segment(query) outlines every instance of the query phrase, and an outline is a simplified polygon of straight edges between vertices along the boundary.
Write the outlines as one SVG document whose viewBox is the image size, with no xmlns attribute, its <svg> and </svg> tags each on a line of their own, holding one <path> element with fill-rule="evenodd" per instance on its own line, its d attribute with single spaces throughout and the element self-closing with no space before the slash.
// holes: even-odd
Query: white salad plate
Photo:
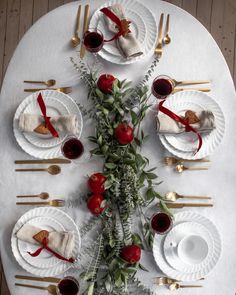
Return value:
<svg viewBox="0 0 236 295">
<path fill-rule="evenodd" d="M 193 222 L 185 222 L 176 225 L 167 235 L 164 242 L 163 247 L 165 257 L 167 261 L 174 269 L 179 270 L 186 273 L 190 273 L 195 272 L 200 270 L 210 263 L 213 259 L 214 247 L 214 242 L 210 232 L 207 228 L 199 223 Z M 197 236 L 204 240 L 207 247 L 207 253 L 204 244 L 199 244 L 198 253 L 197 253 L 199 258 L 202 258 L 203 262 L 197 263 L 191 255 L 192 245 L 189 245 L 188 251 L 191 253 L 187 253 L 187 249 L 181 249 L 181 243 L 192 237 L 193 236 Z M 186 251 L 186 253 L 181 254 L 180 249 Z M 188 257 L 186 260 L 184 256 Z M 185 259 L 180 259 L 183 257 Z M 198 245 L 195 246 L 198 247 Z"/>
<path fill-rule="evenodd" d="M 51 90 L 44 90 L 39 92 L 35 92 L 23 100 L 23 101 L 18 107 L 15 114 L 13 121 L 13 130 L 16 140 L 23 150 L 27 153 L 34 157 L 44 159 L 48 159 L 60 157 L 62 156 L 61 149 L 61 143 L 57 141 L 57 145 L 53 146 L 47 145 L 49 138 L 47 135 L 44 138 L 42 135 L 38 135 L 38 139 L 37 143 L 36 140 L 32 141 L 32 138 L 28 139 L 25 136 L 25 132 L 20 132 L 18 124 L 20 114 L 23 113 L 34 105 L 36 107 L 37 96 L 41 92 L 45 102 L 51 101 L 50 104 L 54 109 L 54 114 L 56 108 L 57 110 L 58 114 L 63 107 L 63 113 L 67 110 L 68 114 L 74 114 L 78 116 L 79 126 L 79 132 L 76 136 L 79 138 L 81 135 L 83 124 L 82 115 L 78 106 L 73 99 L 69 96 L 63 93 L 57 91 Z M 51 136 L 50 144 L 54 140 Z M 56 106 L 55 101 L 58 101 L 58 107 Z"/>
<path fill-rule="evenodd" d="M 64 228 L 65 231 L 73 231 L 75 238 L 75 246 L 72 253 L 73 256 L 76 260 L 80 252 L 81 244 L 81 240 L 79 231 L 77 226 L 69 215 L 62 211 L 56 208 L 46 207 L 41 207 L 30 210 L 23 215 L 21 217 L 17 222 L 14 227 L 12 232 L 11 243 L 12 251 L 15 258 L 20 265 L 27 271 L 35 275 L 42 276 L 52 276 L 61 274 L 73 266 L 73 264 L 68 262 L 62 261 L 58 259 L 58 263 L 55 264 L 50 267 L 42 266 L 42 264 L 47 265 L 47 258 L 53 264 L 54 259 L 52 259 L 52 256 L 45 253 L 42 255 L 43 250 L 39 256 L 34 257 L 35 261 L 38 260 L 41 266 L 37 265 L 37 266 L 31 264 L 33 260 L 28 260 L 25 256 L 25 245 L 23 251 L 17 237 L 16 236 L 17 231 L 26 223 L 31 222 L 34 224 L 34 220 L 39 227 L 39 222 L 42 226 L 46 222 L 45 218 L 49 218 L 54 220 L 52 224 L 46 225 L 50 228 Z M 29 246 L 29 249 L 34 249 Z"/>
<path fill-rule="evenodd" d="M 178 225 L 183 223 L 190 222 L 198 223 L 206 228 L 210 233 L 212 237 L 213 241 L 213 246 L 212 257 L 208 264 L 196 271 L 190 273 L 175 269 L 170 265 L 165 257 L 164 250 L 165 235 L 155 235 L 154 239 L 153 248 L 153 252 L 154 258 L 158 266 L 167 276 L 177 280 L 184 281 L 195 281 L 199 279 L 208 275 L 216 265 L 220 257 L 221 251 L 221 240 L 218 231 L 213 223 L 208 219 L 200 214 L 196 213 L 192 211 L 184 211 L 174 215 L 174 226 Z"/>
<path fill-rule="evenodd" d="M 118 49 L 116 45 L 116 40 L 110 42 L 106 42 L 103 47 L 98 53 L 102 58 L 110 62 L 117 64 L 129 64 L 134 63 L 139 60 L 150 54 L 155 45 L 157 33 L 157 27 L 154 15 L 152 13 L 148 8 L 141 3 L 135 0 L 112 0 L 102 5 L 99 9 L 95 11 L 90 21 L 89 28 L 97 28 L 103 33 L 105 41 L 111 39 L 114 34 L 110 32 L 107 27 L 106 23 L 104 19 L 104 14 L 99 10 L 104 7 L 108 7 L 119 3 L 124 7 L 125 11 L 125 15 L 128 20 L 131 21 L 130 29 L 140 43 L 141 49 L 144 53 L 140 56 L 132 58 L 125 58 Z"/>
<path fill-rule="evenodd" d="M 206 157 L 214 152 L 221 142 L 224 134 L 225 126 L 225 121 L 224 116 L 220 107 L 211 97 L 204 93 L 199 91 L 183 91 L 172 95 L 168 97 L 164 104 L 164 106 L 179 115 L 183 115 L 187 110 L 198 111 L 207 110 L 212 111 L 215 118 L 215 122 L 216 128 L 209 133 L 205 133 L 201 134 L 202 140 L 203 141 L 201 149 L 195 154 L 195 152 L 198 146 L 198 141 L 197 136 L 193 132 L 189 132 L 181 134 L 175 135 L 165 135 L 159 134 L 160 139 L 165 148 L 174 155 L 180 158 L 189 159 L 200 159 Z"/>
</svg>

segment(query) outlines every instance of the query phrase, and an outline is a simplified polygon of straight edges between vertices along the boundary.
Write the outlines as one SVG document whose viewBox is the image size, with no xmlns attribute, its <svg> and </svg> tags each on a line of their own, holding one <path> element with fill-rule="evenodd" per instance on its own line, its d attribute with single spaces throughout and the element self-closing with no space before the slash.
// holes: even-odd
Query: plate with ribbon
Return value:
<svg viewBox="0 0 236 295">
<path fill-rule="evenodd" d="M 91 28 L 98 28 L 103 34 L 105 40 L 109 40 L 120 33 L 117 30 L 111 31 L 112 26 L 107 24 L 106 15 L 101 10 L 105 8 L 109 9 L 119 4 L 122 8 L 120 13 L 115 12 L 119 19 L 119 21 L 123 21 L 124 15 L 126 20 L 131 22 L 129 26 L 131 33 L 134 37 L 132 40 L 132 46 L 136 48 L 138 54 L 134 55 L 130 54 L 129 46 L 124 45 L 119 39 L 119 36 L 110 42 L 104 42 L 104 47 L 97 53 L 104 59 L 117 64 L 131 64 L 143 58 L 152 52 L 155 45 L 157 33 L 157 27 L 155 18 L 149 9 L 141 3 L 135 0 L 111 0 L 97 10 L 92 17 L 89 26 Z M 138 47 L 141 50 L 137 50 Z M 116 27 L 115 23 L 114 27 Z M 125 57 L 125 53 L 127 53 Z"/>
<path fill-rule="evenodd" d="M 50 207 L 43 207 L 39 208 L 32 209 L 27 212 L 18 220 L 13 229 L 11 239 L 11 246 L 13 254 L 18 263 L 27 271 L 35 275 L 42 276 L 51 276 L 58 275 L 63 273 L 70 268 L 73 267 L 73 263 L 65 261 L 55 257 L 58 261 L 58 263 L 54 264 L 54 260 L 51 254 L 42 253 L 47 250 L 39 251 L 40 253 L 34 257 L 30 257 L 40 262 L 40 265 L 32 265 L 32 261 L 24 258 L 26 254 L 22 253 L 22 250 L 20 246 L 19 240 L 16 235 L 16 234 L 25 224 L 30 223 L 34 225 L 39 225 L 43 226 L 49 217 L 54 220 L 52 225 L 47 225 L 49 230 L 54 229 L 64 228 L 65 231 L 73 232 L 74 236 L 74 247 L 72 253 L 75 263 L 77 263 L 77 259 L 80 252 L 81 244 L 81 239 L 79 231 L 77 226 L 69 215 L 59 209 Z M 49 267 L 46 262 L 48 258 L 52 263 Z M 28 248 L 31 250 L 33 248 Z M 44 267 L 42 264 L 43 261 Z M 36 223 L 33 221 L 37 221 Z"/>
<path fill-rule="evenodd" d="M 183 116 L 186 111 L 190 110 L 197 113 L 205 111 L 214 116 L 214 123 L 215 127 L 210 132 L 202 133 L 198 133 L 201 137 L 202 143 L 201 148 L 196 152 L 197 148 L 199 145 L 199 140 L 196 133 L 186 131 L 182 134 L 162 134 L 158 133 L 160 139 L 165 148 L 174 155 L 180 158 L 189 159 L 200 159 L 210 155 L 214 152 L 221 142 L 223 138 L 225 127 L 225 121 L 223 113 L 219 105 L 208 95 L 202 92 L 196 91 L 182 91 L 168 97 L 164 103 L 164 107 L 168 109 L 179 116 Z"/>
<path fill-rule="evenodd" d="M 78 123 L 78 132 L 77 137 L 79 138 L 81 136 L 83 125 L 82 115 L 78 106 L 73 99 L 69 96 L 63 93 L 57 91 L 51 90 L 45 90 L 34 93 L 24 99 L 17 109 L 13 121 L 13 130 L 16 140 L 23 150 L 27 153 L 34 157 L 44 159 L 48 159 L 60 157 L 62 156 L 61 149 L 61 142 L 54 146 L 42 146 L 36 145 L 36 142 L 30 142 L 25 136 L 25 132 L 19 131 L 19 119 L 20 115 L 24 113 L 25 109 L 31 104 L 36 102 L 40 92 L 45 101 L 51 100 L 58 101 L 58 106 L 60 103 L 60 109 L 63 108 L 64 112 L 65 110 L 62 105 L 64 105 L 67 110 L 69 114 L 76 115 Z M 45 144 L 45 139 L 42 139 L 42 136 L 39 136 L 39 141 Z M 48 139 L 48 135 L 46 138 Z"/>
</svg>

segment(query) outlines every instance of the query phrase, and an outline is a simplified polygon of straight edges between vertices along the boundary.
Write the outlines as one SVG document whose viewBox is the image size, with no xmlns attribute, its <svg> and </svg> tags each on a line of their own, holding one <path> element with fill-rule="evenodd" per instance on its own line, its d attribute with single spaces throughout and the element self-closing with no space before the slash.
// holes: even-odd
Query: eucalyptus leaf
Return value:
<svg viewBox="0 0 236 295">
<path fill-rule="evenodd" d="M 161 199 L 159 204 L 161 211 L 162 211 L 167 214 L 173 217 L 173 213 L 171 211 L 167 206 Z"/>
<path fill-rule="evenodd" d="M 114 169 L 118 166 L 116 164 L 112 163 L 105 163 L 105 167 L 109 169 Z"/>
</svg>

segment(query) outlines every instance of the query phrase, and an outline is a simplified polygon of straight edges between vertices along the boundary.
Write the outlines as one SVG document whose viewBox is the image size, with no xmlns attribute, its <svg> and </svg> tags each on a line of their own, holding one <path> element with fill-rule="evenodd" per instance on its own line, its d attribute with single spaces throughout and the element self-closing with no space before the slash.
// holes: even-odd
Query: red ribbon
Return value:
<svg viewBox="0 0 236 295">
<path fill-rule="evenodd" d="M 188 132 L 192 131 L 193 132 L 197 135 L 198 139 L 198 147 L 195 153 L 196 154 L 200 149 L 202 145 L 202 138 L 198 131 L 189 124 L 188 121 L 182 118 L 165 107 L 163 105 L 165 101 L 166 100 L 164 100 L 159 103 L 159 110 L 163 113 L 171 118 L 177 122 L 178 122 L 184 125 L 185 127 L 185 131 Z"/>
<path fill-rule="evenodd" d="M 41 252 L 44 249 L 51 253 L 57 258 L 61 260 L 66 261 L 72 263 L 74 262 L 74 259 L 72 257 L 68 259 L 62 256 L 51 249 L 47 246 L 48 244 L 48 239 L 45 237 L 42 242 L 42 247 L 41 247 L 34 252 L 35 253 L 26 252 L 33 257 L 37 257 Z"/>
<path fill-rule="evenodd" d="M 122 29 L 122 26 L 121 21 L 117 15 L 115 15 L 112 11 L 105 7 L 105 8 L 100 9 L 101 13 L 102 12 L 109 18 L 117 25 L 119 30 L 112 38 L 108 40 L 104 40 L 104 42 L 109 42 L 114 40 L 115 39 L 116 39 L 125 33 Z M 129 31 L 130 33 L 130 30 Z"/>
<path fill-rule="evenodd" d="M 37 98 L 37 101 L 41 110 L 43 116 L 45 121 L 46 126 L 54 138 L 55 137 L 59 137 L 58 133 L 57 132 L 53 126 L 50 121 L 50 117 L 47 117 L 46 110 L 46 106 L 45 104 L 42 96 L 40 92 Z"/>
</svg>

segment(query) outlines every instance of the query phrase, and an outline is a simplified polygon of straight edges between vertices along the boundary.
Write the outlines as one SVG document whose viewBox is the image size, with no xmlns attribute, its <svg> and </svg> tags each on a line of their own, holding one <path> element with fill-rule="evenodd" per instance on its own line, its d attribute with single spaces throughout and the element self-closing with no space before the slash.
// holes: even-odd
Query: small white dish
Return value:
<svg viewBox="0 0 236 295">
<path fill-rule="evenodd" d="M 200 263 L 207 257 L 208 253 L 208 245 L 206 241 L 201 236 L 197 235 L 190 235 L 185 237 L 179 242 L 179 243 L 177 247 L 177 252 L 181 260 L 188 264 L 192 265 L 193 264 L 198 264 Z"/>
</svg>

